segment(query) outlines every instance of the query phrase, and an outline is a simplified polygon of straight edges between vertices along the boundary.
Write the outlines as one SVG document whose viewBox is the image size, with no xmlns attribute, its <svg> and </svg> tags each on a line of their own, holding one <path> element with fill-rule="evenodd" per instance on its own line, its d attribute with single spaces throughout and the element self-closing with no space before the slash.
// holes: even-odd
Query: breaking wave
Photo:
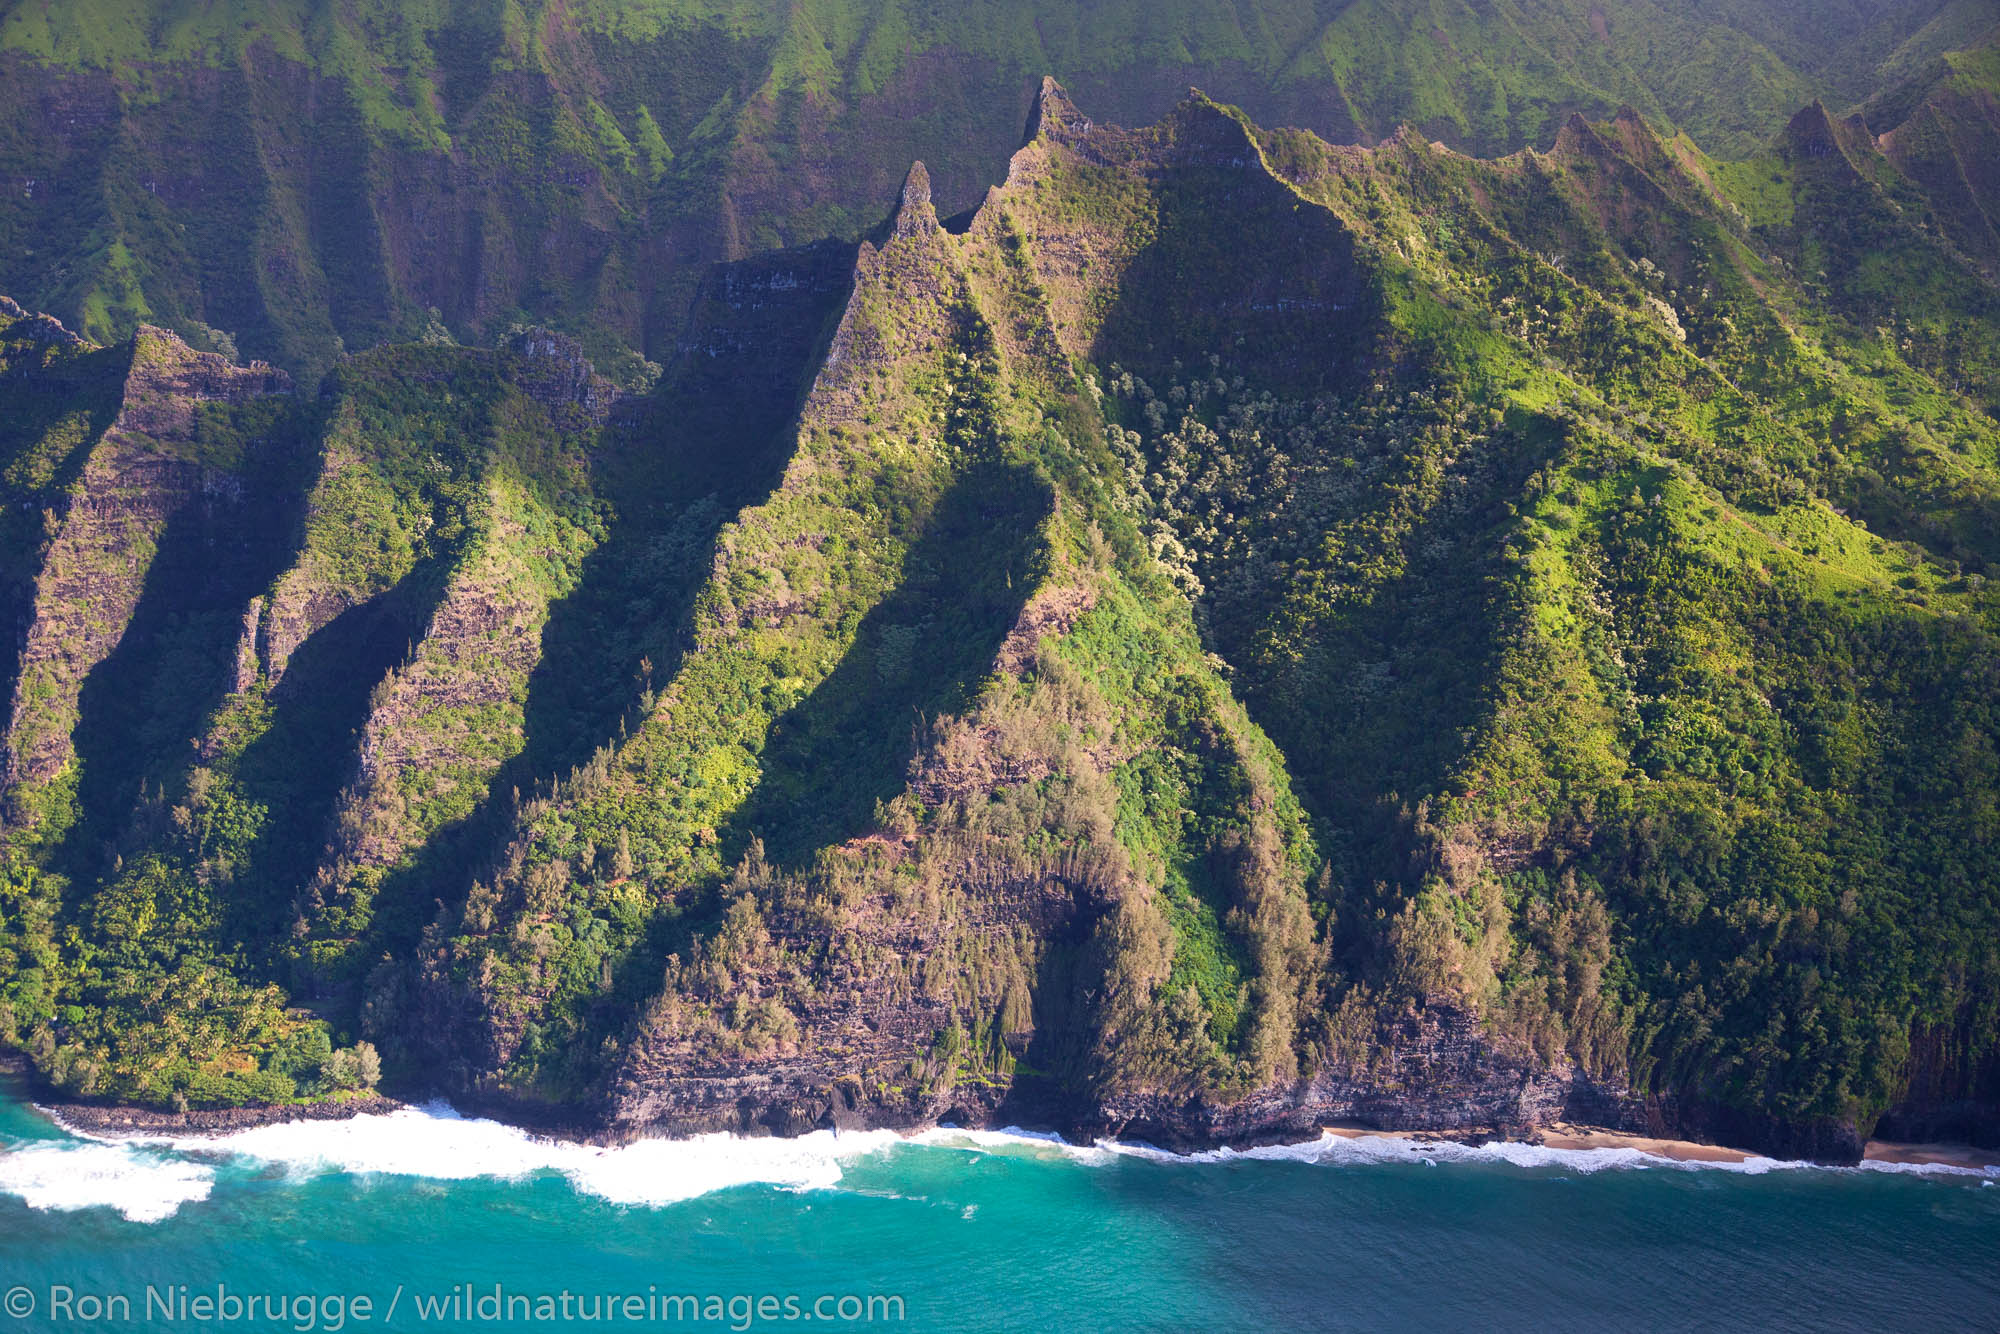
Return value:
<svg viewBox="0 0 2000 1334">
<path fill-rule="evenodd" d="M 462 1117 L 444 1103 L 334 1121 L 302 1121 L 269 1125 L 217 1137 L 188 1137 L 168 1141 L 175 1150 L 191 1154 L 223 1154 L 278 1165 L 297 1175 L 337 1172 L 355 1175 L 394 1175 L 445 1180 L 516 1179 L 551 1173 L 567 1178 L 579 1192 L 620 1204 L 665 1205 L 737 1186 L 760 1185 L 796 1190 L 828 1189 L 842 1181 L 842 1161 L 891 1146 L 900 1138 L 888 1131 L 841 1134 L 825 1130 L 790 1139 L 713 1134 L 678 1140 L 650 1139 L 612 1148 L 544 1138 L 497 1121 Z"/>
<path fill-rule="evenodd" d="M 1120 1158 L 1137 1158 L 1168 1164 L 1210 1164 L 1247 1161 L 1290 1162 L 1323 1166 L 1390 1164 L 1421 1165 L 1488 1163 L 1524 1169 L 1557 1169 L 1586 1174 L 1609 1170 L 1667 1169 L 1761 1175 L 1775 1171 L 1798 1170 L 1976 1177 L 2000 1182 L 2000 1167 L 1979 1168 L 1949 1164 L 1867 1161 L 1849 1168 L 1749 1155 L 1739 1160 L 1681 1158 L 1633 1147 L 1564 1148 L 1513 1141 L 1494 1141 L 1476 1145 L 1382 1134 L 1348 1136 L 1327 1131 L 1315 1140 L 1243 1149 L 1224 1148 L 1182 1154 L 1139 1143 L 1101 1140 L 1089 1145 L 1072 1144 L 1055 1135 L 1012 1129 L 993 1131 L 944 1128 L 912 1137 L 912 1142 L 942 1147 L 1037 1156 L 1058 1156 L 1083 1165 L 1102 1165 Z"/>
<path fill-rule="evenodd" d="M 1487 1164 L 1582 1173 L 1645 1169 L 1719 1171 L 1755 1175 L 1811 1166 L 1752 1156 L 1740 1161 L 1688 1161 L 1633 1147 L 1561 1148 L 1502 1141 L 1477 1146 L 1383 1135 L 1346 1136 L 1330 1132 L 1303 1143 L 1176 1154 L 1145 1145 L 1107 1140 L 1078 1145 L 1039 1131 L 940 1128 L 905 1137 L 892 1131 L 816 1132 L 795 1139 L 747 1138 L 723 1134 L 605 1147 L 548 1139 L 497 1121 L 462 1117 L 443 1102 L 343 1120 L 280 1123 L 217 1136 L 130 1139 L 82 1138 L 35 1140 L 0 1150 L 0 1194 L 18 1197 L 35 1209 L 62 1210 L 109 1207 L 135 1222 L 157 1222 L 210 1195 L 218 1169 L 233 1162 L 277 1169 L 294 1179 L 330 1174 L 460 1180 L 562 1177 L 580 1193 L 621 1205 L 662 1206 L 736 1187 L 756 1185 L 795 1191 L 839 1189 L 854 1161 L 901 1147 L 1061 1160 L 1094 1168 L 1133 1158 L 1178 1166 L 1238 1162 L 1291 1162 L 1321 1166 Z M 2000 1179 L 2000 1169 L 1869 1162 L 1855 1170 Z"/>
<path fill-rule="evenodd" d="M 142 1145 L 65 1140 L 42 1140 L 0 1149 L 0 1195 L 15 1196 L 37 1210 L 72 1211 L 107 1206 L 134 1222 L 157 1222 L 172 1216 L 182 1205 L 208 1198 L 215 1176 L 210 1166 Z"/>
</svg>

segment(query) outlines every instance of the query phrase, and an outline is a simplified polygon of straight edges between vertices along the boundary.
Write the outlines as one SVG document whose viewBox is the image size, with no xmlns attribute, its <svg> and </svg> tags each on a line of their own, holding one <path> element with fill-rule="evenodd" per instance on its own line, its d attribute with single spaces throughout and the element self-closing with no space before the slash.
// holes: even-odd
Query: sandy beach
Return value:
<svg viewBox="0 0 2000 1334">
<path fill-rule="evenodd" d="M 1689 1141 L 1629 1135 L 1591 1127 L 1558 1123 L 1548 1127 L 1533 1141 L 1552 1148 L 1577 1150 L 1627 1148 L 1673 1160 L 1697 1162 L 1740 1163 L 1754 1156 L 1739 1150 Z M 1503 1137 L 1483 1134 L 1446 1134 L 1434 1132 L 1386 1131 L 1352 1127 L 1326 1126 L 1327 1133 L 1346 1138 L 1390 1138 L 1417 1141 L 1481 1142 Z"/>
<path fill-rule="evenodd" d="M 1559 1123 L 1549 1127 L 1542 1135 L 1542 1143 L 1549 1147 L 1567 1149 L 1595 1149 L 1628 1148 L 1671 1160 L 1694 1162 L 1740 1163 L 1757 1156 L 1740 1150 L 1692 1141 L 1630 1135 L 1589 1127 Z"/>
<path fill-rule="evenodd" d="M 1742 1163 L 1758 1155 L 1731 1148 L 1685 1140 L 1639 1136 L 1571 1123 L 1555 1123 L 1542 1130 L 1532 1141 L 1551 1148 L 1580 1150 L 1627 1148 L 1668 1159 L 1691 1162 Z M 1870 1140 L 1864 1153 L 1867 1161 L 1913 1165 L 1940 1165 L 1975 1170 L 2000 1169 L 2000 1151 L 1950 1143 L 1904 1143 Z M 1444 1141 L 1476 1143 L 1501 1136 L 1476 1133 L 1451 1133 L 1379 1130 L 1349 1126 L 1325 1126 L 1325 1132 L 1344 1138 L 1388 1138 L 1427 1142 Z"/>
<path fill-rule="evenodd" d="M 1865 1159 L 1878 1162 L 1920 1165 L 1941 1165 L 1978 1170 L 2000 1167 L 2000 1150 L 1978 1148 L 1961 1144 L 1939 1143 L 1904 1143 L 1870 1140 L 1866 1148 Z"/>
</svg>

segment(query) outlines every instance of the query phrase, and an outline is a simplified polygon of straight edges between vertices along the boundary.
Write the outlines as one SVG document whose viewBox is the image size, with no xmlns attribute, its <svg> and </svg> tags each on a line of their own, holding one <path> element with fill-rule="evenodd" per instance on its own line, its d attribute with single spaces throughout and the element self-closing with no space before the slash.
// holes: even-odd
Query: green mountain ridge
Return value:
<svg viewBox="0 0 2000 1334">
<path fill-rule="evenodd" d="M 1194 1144 L 1295 1132 L 1343 1116 L 1404 1128 L 1529 1128 L 1566 1115 L 1842 1160 L 1876 1127 L 1990 1136 L 1999 1095 L 1993 848 L 2000 296 L 1981 248 L 1975 149 L 1993 105 L 1953 76 L 1884 134 L 1811 105 L 1758 158 L 1724 162 L 1633 112 L 1564 120 L 1549 149 L 1480 160 L 1407 132 L 1367 149 L 1273 129 L 1196 93 L 1144 131 L 1096 123 L 1046 79 L 1004 180 L 947 229 L 919 164 L 892 218 L 860 241 L 769 252 L 709 269 L 652 391 L 621 393 L 565 335 L 518 330 L 493 349 L 390 345 L 341 361 L 314 399 L 151 328 L 110 349 L 0 306 L 8 484 L 33 499 L 5 535 L 28 644 L 13 672 L 0 1027 L 69 1096 L 199 1106 L 341 1095 L 368 1069 L 538 1123 L 612 1133 L 1012 1118 Z M 1947 152 L 1902 137 L 1921 114 L 1952 127 Z"/>
<path fill-rule="evenodd" d="M 608 375 L 637 389 L 669 355 L 706 265 L 831 236 L 859 239 L 914 157 L 929 163 L 947 215 L 976 203 L 1013 143 L 1038 78 L 1053 71 L 1108 120 L 1151 122 L 1195 82 L 1269 123 L 1298 124 L 1334 141 L 1380 143 L 1405 123 L 1468 152 L 1545 148 L 1568 111 L 1602 116 L 1627 103 L 1724 157 L 1755 153 L 1782 118 L 1817 95 L 1844 109 L 1951 51 L 1973 48 L 1994 19 L 1986 0 L 1831 0 L 1805 7 L 1737 0 L 1692 11 L 1647 0 L 1179 0 L 1169 5 L 912 6 L 903 0 L 695 3 L 685 0 L 442 0 L 315 4 L 7 0 L 0 9 L 0 287 L 103 344 L 126 338 L 141 321 L 173 328 L 200 347 L 267 358 L 310 385 L 345 352 L 429 335 L 485 344 L 514 324 L 551 324 L 579 338 Z"/>
</svg>

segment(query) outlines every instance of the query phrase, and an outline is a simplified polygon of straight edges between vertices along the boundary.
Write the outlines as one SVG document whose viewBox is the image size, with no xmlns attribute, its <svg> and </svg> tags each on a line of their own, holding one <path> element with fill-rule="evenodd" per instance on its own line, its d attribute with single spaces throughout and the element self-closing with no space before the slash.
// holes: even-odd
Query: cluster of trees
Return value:
<svg viewBox="0 0 2000 1334">
<path fill-rule="evenodd" d="M 1841 301 L 1822 302 L 1721 205 L 1659 190 L 1640 223 L 1605 203 L 1643 187 L 1609 147 L 1482 165 L 1407 140 L 1343 161 L 1198 105 L 1174 124 L 1284 165 L 1292 183 L 1201 164 L 1164 186 L 1099 165 L 1026 186 L 1048 215 L 963 238 L 913 225 L 871 251 L 820 415 L 744 463 L 682 431 L 595 434 L 558 361 L 539 368 L 443 344 L 388 350 L 345 364 L 307 414 L 327 448 L 276 603 L 335 605 L 269 690 L 262 681 L 194 720 L 135 693 L 132 756 L 86 737 L 81 774 L 27 793 L 0 887 L 1 1027 L 73 1093 L 195 1103 L 325 1096 L 373 1084 L 383 1059 L 548 1101 L 598 1097 L 625 1071 L 803 1059 L 866 1003 L 908 1007 L 936 1039 L 865 1073 L 877 1096 L 931 1108 L 965 1080 L 1052 1079 L 1090 1094 L 1236 1095 L 1334 1060 L 1365 1067 L 1407 1012 L 1447 1000 L 1537 1055 L 1782 1116 L 1868 1116 L 1899 1096 L 1912 1047 L 1949 1047 L 1961 1082 L 1995 1062 L 1996 604 L 1987 587 L 1996 431 L 1978 359 L 1882 343 L 1850 262 Z M 1092 229 L 1118 261 L 1092 368 L 1061 351 L 1051 278 L 1022 278 L 1052 221 Z M 224 672 L 239 629 L 217 610 L 147 622 L 117 680 Z M 518 592 L 539 634 L 533 663 L 424 637 L 457 586 L 461 612 Z M 335 764 L 371 719 L 435 761 L 368 786 Z M 446 687 L 396 716 L 397 688 L 423 670 L 504 675 L 506 690 L 470 705 Z M 1275 235 L 1315 238 L 1310 270 L 1240 245 L 1225 224 L 1246 198 Z M 1873 217 L 1797 245 L 1886 245 L 1904 233 Z M 1986 329 L 1984 299 L 1937 297 L 1934 324 Z M 1905 303 L 1932 300 L 1937 254 L 1918 238 Z M 284 1002 L 322 999 L 332 1025 Z"/>
</svg>

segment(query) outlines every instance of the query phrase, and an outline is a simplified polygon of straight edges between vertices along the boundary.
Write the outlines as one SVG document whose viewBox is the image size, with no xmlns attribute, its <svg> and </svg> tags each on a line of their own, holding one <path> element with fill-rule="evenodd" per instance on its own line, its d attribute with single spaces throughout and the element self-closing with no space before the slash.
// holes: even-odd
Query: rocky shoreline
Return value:
<svg viewBox="0 0 2000 1334">
<path fill-rule="evenodd" d="M 420 1105 L 429 1096 L 445 1097 L 459 1114 L 499 1121 L 540 1137 L 605 1147 L 715 1133 L 752 1137 L 794 1137 L 819 1130 L 920 1132 L 942 1126 L 1053 1132 L 1076 1144 L 1108 1139 L 1145 1143 L 1177 1154 L 1301 1143 L 1327 1132 L 1475 1145 L 1508 1142 L 1565 1147 L 1636 1147 L 1693 1160 L 1737 1161 L 1750 1156 L 1851 1167 L 1873 1156 L 1871 1133 L 1849 1122 L 1790 1122 L 1683 1099 L 1644 1098 L 1571 1067 L 1537 1070 L 1496 1059 L 1490 1046 L 1446 1043 L 1432 1047 L 1424 1070 L 1401 1070 L 1406 1082 L 1374 1072 L 1328 1071 L 1291 1085 L 1259 1090 L 1233 1103 L 1147 1097 L 1084 1106 L 1047 1088 L 983 1084 L 959 1087 L 924 1105 L 871 1103 L 839 1083 L 814 1089 L 763 1076 L 690 1075 L 608 1105 L 558 1107 L 490 1093 L 412 1094 L 408 1099 L 372 1094 L 326 1102 L 174 1111 L 126 1104 L 72 1100 L 43 1084 L 24 1057 L 0 1051 L 0 1074 L 28 1081 L 31 1101 L 67 1129 L 89 1135 L 222 1135 L 279 1123 L 336 1121 Z M 1982 1162 L 1995 1137 L 1961 1133 L 1887 1137 L 1958 1146 Z M 1900 1130 L 1912 1120 L 1898 1107 L 1880 1119 L 1884 1130 Z"/>
<path fill-rule="evenodd" d="M 66 1129 L 86 1135 L 221 1135 L 268 1125 L 300 1121 L 333 1121 L 396 1110 L 410 1104 L 381 1094 L 353 1096 L 327 1102 L 195 1109 L 176 1111 L 133 1104 L 69 1098 L 43 1080 L 26 1057 L 16 1052 L 0 1050 L 0 1078 L 24 1083 L 25 1099 Z"/>
<path fill-rule="evenodd" d="M 129 1105 L 36 1100 L 35 1105 L 50 1114 L 60 1124 L 71 1131 L 92 1135 L 152 1136 L 157 1135 L 222 1135 L 268 1125 L 305 1121 L 339 1121 L 367 1114 L 389 1113 L 409 1104 L 388 1097 L 374 1095 L 331 1102 L 203 1109 L 178 1112 Z"/>
<path fill-rule="evenodd" d="M 1626 1148 L 1679 1162 L 1737 1164 L 1759 1157 L 1845 1167 L 1867 1162 L 1946 1166 L 1989 1171 L 2000 1164 L 2000 1156 L 1988 1147 L 1956 1141 L 1904 1143 L 1859 1139 L 1855 1155 L 1770 1153 L 1762 1149 L 1634 1129 L 1630 1120 L 1613 1126 L 1566 1118 L 1532 1126 L 1379 1124 L 1332 1121 L 1309 1124 L 1288 1119 L 1227 1135 L 1191 1137 L 1156 1119 L 1118 1123 L 1094 1117 L 1057 1127 L 995 1115 L 973 1120 L 950 1117 L 935 1121 L 895 1118 L 890 1122 L 848 1116 L 790 1130 L 791 1136 L 828 1128 L 845 1131 L 886 1130 L 914 1134 L 948 1125 L 966 1129 L 1054 1131 L 1073 1144 L 1103 1138 L 1143 1143 L 1179 1154 L 1304 1143 L 1328 1134 L 1347 1139 L 1397 1139 L 1424 1145 L 1462 1145 L 1471 1149 L 1501 1142 L 1580 1151 Z M 220 1136 L 264 1126 L 301 1122 L 333 1122 L 421 1105 L 380 1094 L 326 1103 L 172 1111 L 126 1105 L 35 1099 L 33 1105 L 67 1130 L 91 1137 Z M 454 1101 L 455 1110 L 504 1122 L 542 1138 L 613 1148 L 648 1138 L 682 1138 L 703 1132 L 786 1137 L 750 1118 L 745 1123 L 637 1133 L 568 1117 L 522 1116 L 520 1105 L 476 1098 Z M 22 1060 L 0 1055 L 0 1075 L 31 1074 Z"/>
</svg>

